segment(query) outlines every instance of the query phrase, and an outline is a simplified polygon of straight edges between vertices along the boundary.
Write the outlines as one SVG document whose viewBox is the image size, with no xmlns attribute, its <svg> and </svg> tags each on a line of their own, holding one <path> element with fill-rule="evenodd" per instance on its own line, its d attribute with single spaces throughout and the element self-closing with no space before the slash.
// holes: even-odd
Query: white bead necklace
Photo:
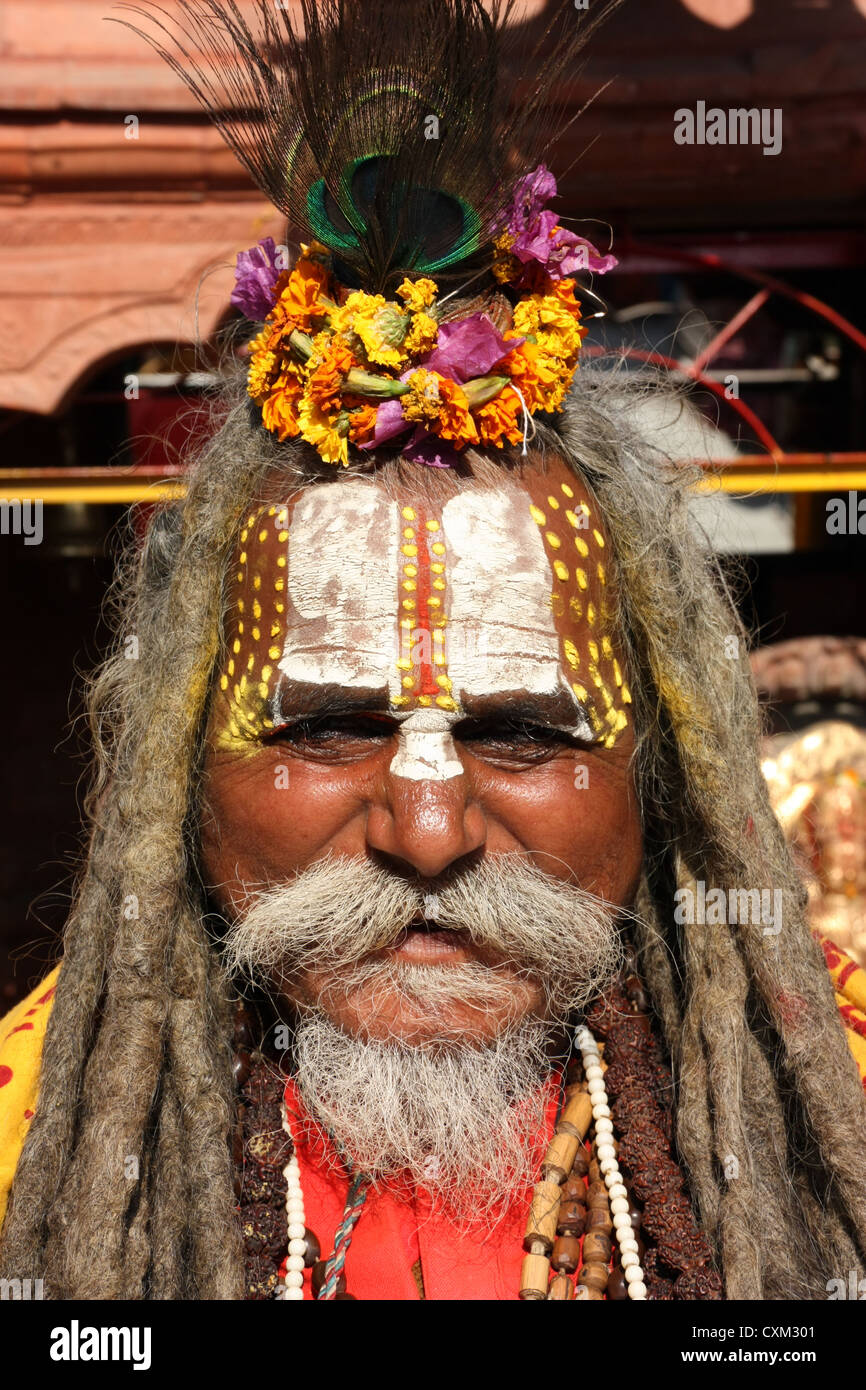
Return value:
<svg viewBox="0 0 866 1390">
<path fill-rule="evenodd" d="M 622 1180 L 613 1144 L 613 1127 L 598 1047 L 589 1029 L 583 1024 L 576 1030 L 575 1039 L 581 1052 L 595 1126 L 597 1159 L 608 1190 L 612 1218 L 630 1300 L 647 1300 L 647 1290 L 638 1252 L 639 1248 L 629 1216 L 627 1190 Z M 282 1300 L 302 1302 L 306 1246 L 306 1216 L 297 1155 L 293 1152 L 283 1172 L 287 1185 L 286 1201 L 288 1252 Z M 285 1102 L 283 1108 L 283 1130 L 292 1137 Z"/>
<path fill-rule="evenodd" d="M 613 1223 L 620 1252 L 621 1264 L 628 1287 L 628 1297 L 633 1300 L 647 1300 L 647 1290 L 639 1257 L 639 1246 L 631 1223 L 627 1191 L 622 1179 L 613 1144 L 613 1127 L 599 1051 L 595 1039 L 587 1026 L 581 1025 L 575 1031 L 575 1040 L 581 1051 L 596 1133 L 596 1151 L 599 1167 L 607 1187 Z"/>
<path fill-rule="evenodd" d="M 286 1201 L 288 1252 L 282 1298 L 286 1301 L 302 1301 L 306 1245 L 306 1217 L 297 1155 L 293 1152 L 283 1172 L 287 1185 Z M 283 1102 L 283 1129 L 291 1136 L 286 1107 Z"/>
</svg>

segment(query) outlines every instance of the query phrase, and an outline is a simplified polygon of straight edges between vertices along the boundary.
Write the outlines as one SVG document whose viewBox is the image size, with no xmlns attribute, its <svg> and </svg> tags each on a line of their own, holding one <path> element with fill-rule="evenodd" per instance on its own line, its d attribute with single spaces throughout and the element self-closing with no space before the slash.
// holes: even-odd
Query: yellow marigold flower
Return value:
<svg viewBox="0 0 866 1390">
<path fill-rule="evenodd" d="M 515 257 L 511 255 L 510 249 L 514 242 L 514 238 L 508 231 L 504 231 L 494 239 L 494 260 L 491 268 L 494 276 L 500 283 L 505 283 L 515 278 L 521 268 L 520 264 Z"/>
<path fill-rule="evenodd" d="M 570 304 L 556 293 L 532 294 L 520 300 L 515 308 L 513 318 L 513 330 L 519 335 L 531 335 L 542 348 L 555 355 L 564 358 L 576 358 L 580 348 L 582 330 Z"/>
<path fill-rule="evenodd" d="M 501 446 L 503 438 L 514 444 L 521 443 L 523 436 L 523 429 L 519 422 L 522 415 L 522 405 L 517 393 L 509 387 L 505 387 L 498 395 L 473 412 L 481 442 Z"/>
<path fill-rule="evenodd" d="M 277 360 L 276 353 L 259 347 L 252 355 L 250 360 L 247 377 L 247 390 L 250 397 L 257 403 L 261 403 L 261 399 L 270 390 Z"/>
<path fill-rule="evenodd" d="M 414 313 L 411 322 L 411 326 L 403 345 L 405 352 L 410 356 L 416 356 L 423 355 L 429 352 L 435 347 L 438 337 L 439 325 L 436 319 L 422 311 Z"/>
<path fill-rule="evenodd" d="M 405 277 L 395 293 L 404 301 L 409 310 L 416 314 L 430 306 L 438 294 L 438 287 L 434 281 L 428 278 L 421 278 L 414 282 Z"/>
<path fill-rule="evenodd" d="M 411 391 L 400 399 L 405 418 L 416 423 L 432 423 L 438 421 L 441 402 L 440 384 L 445 380 L 435 372 L 420 368 L 409 376 L 408 381 Z"/>
<path fill-rule="evenodd" d="M 301 382 L 291 374 L 285 373 L 280 376 L 274 388 L 262 405 L 262 422 L 269 431 L 276 433 L 281 442 L 287 438 L 297 436 L 300 432 L 298 413 L 298 404 L 302 394 L 303 387 Z"/>
<path fill-rule="evenodd" d="M 394 303 L 389 303 L 381 296 L 370 297 L 378 301 L 377 307 L 356 312 L 352 321 L 352 330 L 360 339 L 370 364 L 391 367 L 400 367 L 407 355 L 403 346 L 409 321 L 404 311 Z"/>
<path fill-rule="evenodd" d="M 348 467 L 348 443 L 347 432 L 339 430 L 337 421 L 324 414 L 314 402 L 305 395 L 301 399 L 298 411 L 298 418 L 302 437 L 314 446 L 324 461 Z"/>
</svg>

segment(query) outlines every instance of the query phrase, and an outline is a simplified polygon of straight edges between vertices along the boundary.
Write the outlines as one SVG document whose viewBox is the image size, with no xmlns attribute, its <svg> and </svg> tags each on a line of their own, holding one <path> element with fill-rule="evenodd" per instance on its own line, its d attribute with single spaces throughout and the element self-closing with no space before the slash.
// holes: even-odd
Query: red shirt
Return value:
<svg viewBox="0 0 866 1390">
<path fill-rule="evenodd" d="M 412 1268 L 420 1258 L 425 1300 L 517 1300 L 519 1291 L 524 1235 L 532 1189 L 529 1184 L 494 1225 L 462 1225 L 433 1212 L 427 1194 L 406 1184 L 400 1193 L 370 1189 L 354 1229 L 344 1268 L 348 1291 L 360 1300 L 420 1300 Z M 288 1082 L 284 1096 L 299 1166 L 307 1225 L 320 1240 L 322 1260 L 332 1253 L 335 1232 L 343 1218 L 350 1178 L 330 1142 L 305 1113 L 293 1081 Z M 547 1087 L 544 1140 L 552 1136 L 559 1095 L 559 1078 L 552 1078 Z M 312 1301 L 311 1270 L 305 1272 L 304 1299 Z"/>
</svg>

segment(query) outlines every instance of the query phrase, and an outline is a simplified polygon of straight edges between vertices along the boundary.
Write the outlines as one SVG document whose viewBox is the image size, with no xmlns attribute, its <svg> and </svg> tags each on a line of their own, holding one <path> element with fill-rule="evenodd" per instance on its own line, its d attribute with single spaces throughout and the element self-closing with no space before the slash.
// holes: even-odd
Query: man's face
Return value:
<svg viewBox="0 0 866 1390">
<path fill-rule="evenodd" d="M 395 498 L 373 479 L 344 479 L 306 489 L 285 504 L 254 508 L 244 527 L 231 575 L 226 648 L 209 725 L 202 841 L 205 878 L 230 921 L 242 916 L 256 893 L 287 883 L 325 859 L 369 861 L 423 892 L 424 913 L 375 953 L 423 982 L 420 972 L 436 966 L 439 986 L 425 1013 L 422 986 L 411 1011 L 380 975 L 346 990 L 328 954 L 273 973 L 276 985 L 293 1005 L 319 1005 L 347 1033 L 413 1042 L 438 1035 L 443 1025 L 469 1039 L 493 1039 L 513 1019 L 544 1010 L 544 982 L 511 956 L 485 950 L 469 933 L 438 928 L 436 888 L 484 863 L 528 863 L 557 883 L 582 889 L 616 908 L 631 904 L 640 869 L 642 841 L 629 761 L 634 744 L 627 676 L 615 629 L 606 540 L 593 502 L 559 460 L 494 486 L 474 485 L 435 505 L 411 489 Z M 446 970 L 467 963 L 491 968 L 506 989 L 499 1004 L 481 1009 L 448 1000 Z"/>
</svg>

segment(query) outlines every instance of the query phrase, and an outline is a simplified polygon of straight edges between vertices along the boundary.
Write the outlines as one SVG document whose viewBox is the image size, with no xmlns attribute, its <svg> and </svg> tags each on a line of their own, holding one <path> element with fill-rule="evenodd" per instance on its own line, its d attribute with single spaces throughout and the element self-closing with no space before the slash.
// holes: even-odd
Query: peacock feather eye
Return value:
<svg viewBox="0 0 866 1390">
<path fill-rule="evenodd" d="M 309 188 L 306 205 L 309 224 L 315 238 L 338 255 L 360 256 L 371 240 L 391 247 L 390 265 L 421 274 L 431 274 L 471 256 L 480 248 L 481 218 L 461 196 L 422 186 L 392 176 L 390 155 L 372 155 L 353 160 L 339 175 L 337 196 L 333 195 L 323 177 Z"/>
</svg>

